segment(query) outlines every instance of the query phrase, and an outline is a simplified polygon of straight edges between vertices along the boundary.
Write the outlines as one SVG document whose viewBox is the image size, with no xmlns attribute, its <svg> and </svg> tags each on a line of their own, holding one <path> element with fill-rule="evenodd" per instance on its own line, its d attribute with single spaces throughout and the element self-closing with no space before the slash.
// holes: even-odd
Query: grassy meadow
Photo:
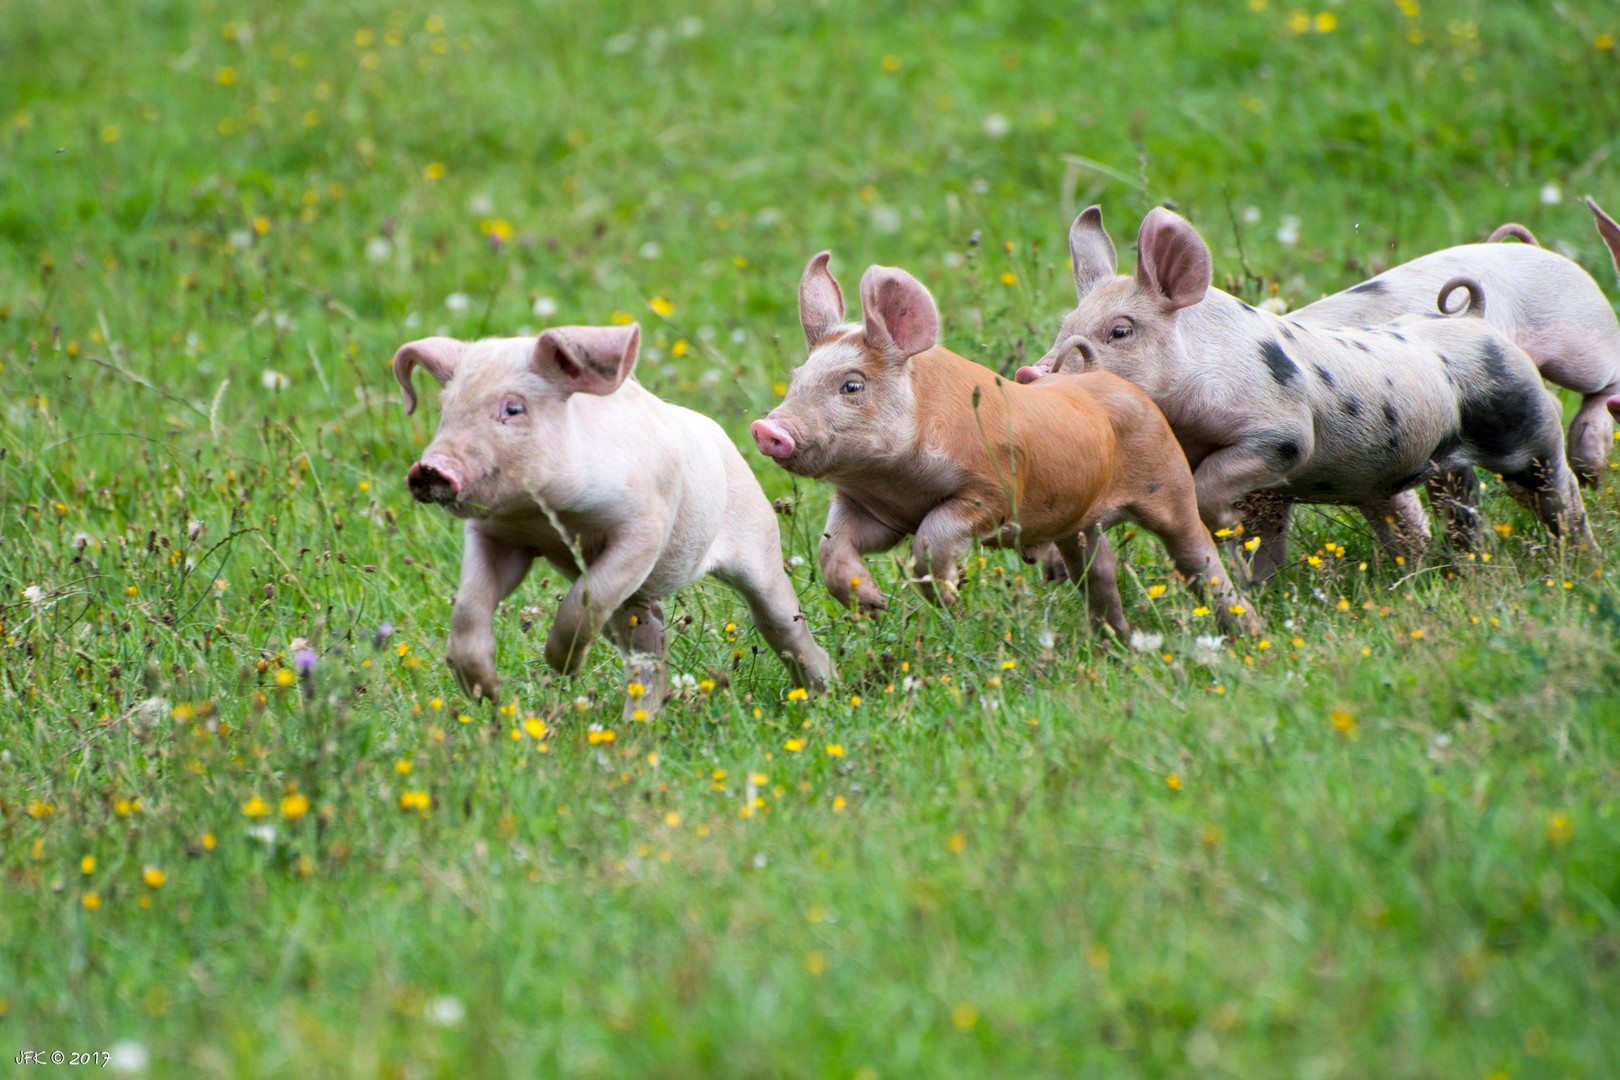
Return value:
<svg viewBox="0 0 1620 1080">
<path fill-rule="evenodd" d="M 1044 351 L 1073 296 L 1064 237 L 1076 209 L 1100 201 L 1125 263 L 1142 213 L 1170 201 L 1210 239 L 1219 284 L 1297 306 L 1411 256 L 1520 220 L 1620 297 L 1620 283 L 1579 196 L 1620 209 L 1620 3 L 1095 0 L 1087 5 L 710 0 L 694 5 L 498 0 L 482 4 L 20 0 L 0 38 L 0 1073 L 36 1076 L 23 1051 L 108 1052 L 111 1071 L 160 1077 L 901 1077 L 1599 1078 L 1620 1070 L 1620 485 L 1587 492 L 1605 569 L 1580 574 L 1491 481 L 1487 551 L 1395 564 L 1354 516 L 1326 507 L 1297 515 L 1296 564 L 1255 595 L 1267 636 L 1224 642 L 1152 538 L 1117 530 L 1126 607 L 1147 648 L 1089 631 L 1083 598 L 996 551 L 974 556 L 960 606 L 942 613 L 904 589 L 893 557 L 871 560 L 894 606 L 866 621 L 833 606 L 814 567 L 827 490 L 780 472 L 747 439 L 803 355 L 795 288 L 806 259 L 827 246 L 848 296 L 869 262 L 906 266 L 939 298 L 946 345 L 1004 371 Z M 438 419 L 434 404 L 407 418 L 387 361 L 403 341 L 637 319 L 644 328 L 640 380 L 731 431 L 771 496 L 792 502 L 783 537 L 807 616 L 843 674 L 834 694 L 796 701 L 733 593 L 702 584 L 669 603 L 680 695 L 654 724 L 622 725 L 619 658 L 603 643 L 577 678 L 551 676 L 540 656 L 560 578 L 539 568 L 496 616 L 507 699 L 496 709 L 463 701 L 442 659 L 461 546 L 459 524 L 410 500 L 402 478 Z"/>
</svg>

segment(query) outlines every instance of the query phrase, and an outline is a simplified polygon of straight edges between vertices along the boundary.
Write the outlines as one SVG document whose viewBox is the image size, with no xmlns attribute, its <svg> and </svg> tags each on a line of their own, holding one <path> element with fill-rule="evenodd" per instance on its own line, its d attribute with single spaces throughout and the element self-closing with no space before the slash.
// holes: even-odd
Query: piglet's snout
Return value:
<svg viewBox="0 0 1620 1080">
<path fill-rule="evenodd" d="M 457 472 L 447 459 L 431 454 L 414 464 L 408 472 L 407 483 L 412 495 L 417 501 L 425 503 L 443 503 L 454 502 L 461 490 L 461 480 Z"/>
<path fill-rule="evenodd" d="M 760 451 L 775 460 L 781 461 L 790 457 L 794 452 L 796 447 L 794 439 L 784 426 L 767 418 L 752 422 L 751 432 Z"/>
</svg>

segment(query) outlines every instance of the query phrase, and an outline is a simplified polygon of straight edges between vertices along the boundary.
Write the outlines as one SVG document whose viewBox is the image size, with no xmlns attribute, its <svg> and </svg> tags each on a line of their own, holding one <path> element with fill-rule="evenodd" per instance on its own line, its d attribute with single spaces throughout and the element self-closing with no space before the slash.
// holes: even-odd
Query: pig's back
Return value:
<svg viewBox="0 0 1620 1080">
<path fill-rule="evenodd" d="M 1414 259 L 1351 288 L 1302 307 L 1285 318 L 1305 326 L 1346 328 L 1372 326 L 1406 315 L 1437 313 L 1438 291 L 1447 281 L 1460 276 L 1470 277 L 1482 285 L 1486 322 L 1523 349 L 1551 380 L 1574 389 L 1594 393 L 1620 377 L 1620 324 L 1597 282 L 1581 266 L 1557 253 L 1530 245 L 1507 243 L 1483 243 L 1457 246 Z M 1452 303 L 1465 302 L 1461 292 Z"/>
</svg>

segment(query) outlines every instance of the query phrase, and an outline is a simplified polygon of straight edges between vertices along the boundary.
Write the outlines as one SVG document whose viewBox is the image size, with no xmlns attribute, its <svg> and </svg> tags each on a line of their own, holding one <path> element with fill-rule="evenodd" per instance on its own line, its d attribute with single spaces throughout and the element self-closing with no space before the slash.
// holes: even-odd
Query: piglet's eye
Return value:
<svg viewBox="0 0 1620 1080">
<path fill-rule="evenodd" d="M 1110 338 L 1116 340 L 1122 339 L 1131 336 L 1132 330 L 1130 325 L 1122 323 L 1114 326 L 1110 332 Z"/>
<path fill-rule="evenodd" d="M 504 407 L 504 414 L 509 417 L 521 415 L 526 412 L 526 408 L 521 402 L 508 402 Z"/>
<path fill-rule="evenodd" d="M 840 394 L 853 394 L 858 393 L 864 390 L 864 383 L 857 379 L 848 379 L 842 385 L 840 389 Z"/>
</svg>

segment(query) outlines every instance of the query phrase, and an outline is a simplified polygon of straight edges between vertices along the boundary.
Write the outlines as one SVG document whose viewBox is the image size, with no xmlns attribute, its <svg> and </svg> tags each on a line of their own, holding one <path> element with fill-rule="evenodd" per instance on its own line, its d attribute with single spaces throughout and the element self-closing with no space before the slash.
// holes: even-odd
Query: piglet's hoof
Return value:
<svg viewBox="0 0 1620 1080">
<path fill-rule="evenodd" d="M 577 674 L 583 668 L 585 658 L 589 650 L 589 642 L 576 642 L 572 633 L 563 633 L 561 624 L 556 624 L 548 637 L 545 647 L 544 654 L 547 664 L 560 674 L 569 675 Z"/>
</svg>

